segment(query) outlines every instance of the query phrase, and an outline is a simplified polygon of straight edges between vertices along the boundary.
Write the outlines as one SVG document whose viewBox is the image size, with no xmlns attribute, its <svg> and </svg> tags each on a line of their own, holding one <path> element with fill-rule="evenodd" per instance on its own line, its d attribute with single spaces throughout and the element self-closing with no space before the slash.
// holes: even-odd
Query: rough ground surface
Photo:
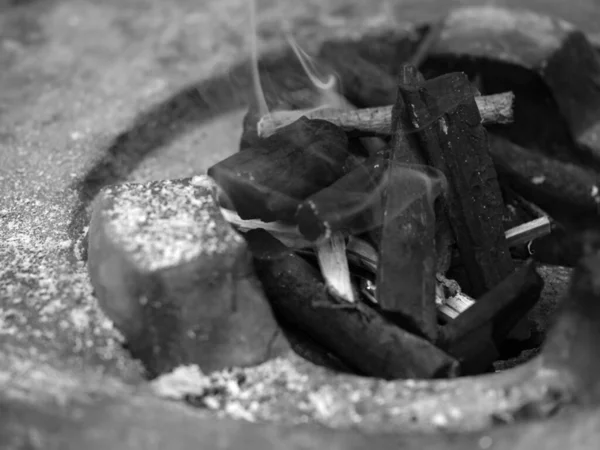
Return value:
<svg viewBox="0 0 600 450">
<path fill-rule="evenodd" d="M 95 305 L 81 254 L 89 203 L 103 185 L 129 179 L 137 181 L 190 176 L 201 172 L 236 149 L 249 84 L 248 71 L 234 69 L 249 52 L 249 20 L 246 0 L 184 0 L 161 2 L 156 0 L 104 1 L 78 0 L 14 1 L 0 0 L 0 202 L 0 352 L 2 385 L 32 369 L 9 364 L 13 357 L 43 361 L 62 370 L 85 367 L 101 373 L 106 372 L 130 383 L 141 380 L 141 369 L 121 351 L 119 335 Z M 307 42 L 322 34 L 357 32 L 396 20 L 403 23 L 436 18 L 447 8 L 479 1 L 413 0 L 396 2 L 345 0 L 298 2 L 283 0 L 286 12 L 304 31 Z M 575 1 L 512 0 L 486 3 L 524 7 L 561 16 L 591 34 L 600 34 L 600 10 L 594 0 Z M 259 0 L 263 29 L 260 39 L 264 49 L 280 44 L 277 1 Z M 35 374 L 23 379 L 36 380 Z"/>
</svg>

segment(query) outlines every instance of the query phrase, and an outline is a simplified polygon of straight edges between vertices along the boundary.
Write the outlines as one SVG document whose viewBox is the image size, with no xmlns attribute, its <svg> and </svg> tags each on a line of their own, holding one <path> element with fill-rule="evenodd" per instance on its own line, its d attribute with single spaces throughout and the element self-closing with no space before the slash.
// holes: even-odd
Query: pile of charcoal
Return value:
<svg viewBox="0 0 600 450">
<path fill-rule="evenodd" d="M 255 268 L 277 318 L 287 330 L 319 346 L 354 373 L 383 378 L 440 378 L 488 372 L 496 361 L 515 350 L 538 347 L 543 340 L 526 316 L 539 299 L 544 284 L 535 267 L 539 263 L 571 266 L 580 253 L 579 231 L 596 223 L 600 201 L 600 100 L 598 55 L 583 34 L 564 23 L 519 12 L 476 16 L 461 10 L 413 34 L 387 33 L 364 37 L 359 41 L 328 41 L 320 47 L 319 62 L 338 77 L 344 108 L 313 108 L 318 94 L 293 58 L 262 61 L 261 76 L 270 114 L 252 105 L 245 118 L 240 151 L 211 167 L 208 173 L 219 185 L 223 215 L 244 235 L 252 250 Z"/>
</svg>

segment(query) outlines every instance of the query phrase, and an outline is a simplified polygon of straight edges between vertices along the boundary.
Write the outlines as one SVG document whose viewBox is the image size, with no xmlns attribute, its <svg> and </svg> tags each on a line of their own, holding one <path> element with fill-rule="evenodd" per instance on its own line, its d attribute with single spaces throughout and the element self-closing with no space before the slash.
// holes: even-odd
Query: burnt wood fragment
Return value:
<svg viewBox="0 0 600 450">
<path fill-rule="evenodd" d="M 499 136 L 490 135 L 490 151 L 502 183 L 508 186 L 527 200 L 539 206 L 557 221 L 567 224 L 587 223 L 600 217 L 600 176 L 593 171 L 574 164 L 569 164 L 523 148 Z"/>
<path fill-rule="evenodd" d="M 535 261 L 529 260 L 489 291 L 482 296 L 470 307 L 453 320 L 444 326 L 440 336 L 439 345 L 445 348 L 466 337 L 472 332 L 489 323 L 492 327 L 492 335 L 495 342 L 499 344 L 516 324 L 536 303 L 544 283 L 536 270 Z"/>
<path fill-rule="evenodd" d="M 429 342 L 398 327 L 384 318 L 374 310 L 359 302 L 351 305 L 338 301 L 329 294 L 317 270 L 307 262 L 298 256 L 265 231 L 255 230 L 246 234 L 254 259 L 257 274 L 276 314 L 301 329 L 319 343 L 334 353 L 348 365 L 367 375 L 386 379 L 450 377 L 457 375 L 458 367 L 455 360 Z"/>
<path fill-rule="evenodd" d="M 381 197 L 380 188 L 384 165 L 382 157 L 372 157 L 338 180 L 334 183 L 309 197 L 300 204 L 297 211 L 295 220 L 298 225 L 300 233 L 308 239 L 315 241 L 328 238 L 332 233 L 340 231 L 350 234 L 354 234 L 368 230 L 377 225 L 379 221 L 378 213 L 381 209 Z"/>
<path fill-rule="evenodd" d="M 471 296 L 478 296 L 490 289 L 512 272 L 514 268 L 504 234 L 502 219 L 504 207 L 501 193 L 492 159 L 489 153 L 487 134 L 481 123 L 479 111 L 474 100 L 472 88 L 466 75 L 459 73 L 453 73 L 429 81 L 421 96 L 434 112 L 438 107 L 441 98 L 445 104 L 455 104 L 455 107 L 445 112 L 434 126 L 441 151 L 437 154 L 433 151 L 436 147 L 430 146 L 432 163 L 446 175 L 448 182 L 448 214 L 460 254 L 468 276 Z"/>
<path fill-rule="evenodd" d="M 400 91 L 407 106 L 407 121 L 412 125 L 412 129 L 419 129 L 417 136 L 420 147 L 422 161 L 443 171 L 444 167 L 441 160 L 442 149 L 436 131 L 430 126 L 443 111 L 441 110 L 443 101 L 439 100 L 432 111 L 430 105 L 426 104 L 421 97 L 422 91 L 427 84 L 422 83 L 411 88 L 407 86 L 400 86 Z M 447 196 L 443 195 L 435 200 L 436 231 L 435 236 L 436 260 L 436 272 L 445 273 L 451 264 L 452 256 L 452 249 L 455 244 L 455 240 L 448 212 Z M 423 81 L 422 74 L 420 78 Z"/>
<path fill-rule="evenodd" d="M 417 69 L 411 66 L 403 66 L 400 76 L 400 87 L 393 111 L 393 132 L 386 172 L 384 176 L 389 178 L 383 191 L 383 215 L 379 246 L 379 258 L 377 274 L 377 300 L 380 307 L 385 311 L 398 315 L 405 327 L 426 337 L 431 340 L 436 340 L 437 328 L 435 300 L 435 274 L 436 270 L 435 239 L 436 223 L 434 209 L 434 197 L 430 195 L 429 180 L 425 175 L 415 171 L 409 165 L 427 164 L 421 152 L 415 134 L 410 134 L 408 110 L 402 94 L 402 89 L 416 88 L 424 81 Z M 400 190 L 393 177 L 412 179 L 413 183 L 404 183 Z M 414 198 L 411 203 L 406 204 L 406 196 Z M 407 166 L 404 174 L 402 165 Z"/>
<path fill-rule="evenodd" d="M 383 192 L 388 182 L 383 176 L 389 166 L 383 153 L 379 153 L 363 163 L 331 185 L 304 200 L 297 209 L 295 220 L 302 235 L 308 239 L 314 241 L 327 238 L 334 232 L 342 232 L 351 236 L 382 226 L 384 209 Z M 438 174 L 432 172 L 423 166 L 407 166 L 405 167 L 391 167 L 395 175 L 389 182 L 394 185 L 392 189 L 403 193 L 402 204 L 398 204 L 396 209 L 400 210 L 425 195 L 422 191 L 409 191 L 410 187 L 416 184 L 423 186 L 415 174 L 418 170 L 423 173 L 422 177 L 428 176 L 432 178 L 431 194 L 433 198 L 441 192 L 442 183 L 432 177 Z M 413 175 L 401 177 L 402 173 L 409 173 L 410 169 L 414 171 Z"/>
<path fill-rule="evenodd" d="M 339 128 L 326 121 L 301 118 L 292 124 L 279 130 L 275 135 L 261 141 L 260 145 L 235 154 L 209 168 L 208 173 L 219 185 L 226 195 L 224 201 L 225 206 L 236 211 L 242 219 L 260 219 L 266 221 L 280 220 L 287 221 L 292 220 L 299 203 L 310 195 L 333 183 L 347 172 L 352 160 L 348 151 L 348 140 L 345 133 Z"/>
<path fill-rule="evenodd" d="M 456 318 L 448 322 L 441 328 L 437 345 L 446 350 L 461 361 L 461 366 L 465 372 L 471 374 L 480 372 L 491 366 L 499 355 L 498 351 L 509 334 L 522 320 L 538 301 L 543 287 L 543 280 L 537 272 L 535 263 L 530 260 L 481 297 L 470 307 Z"/>
</svg>

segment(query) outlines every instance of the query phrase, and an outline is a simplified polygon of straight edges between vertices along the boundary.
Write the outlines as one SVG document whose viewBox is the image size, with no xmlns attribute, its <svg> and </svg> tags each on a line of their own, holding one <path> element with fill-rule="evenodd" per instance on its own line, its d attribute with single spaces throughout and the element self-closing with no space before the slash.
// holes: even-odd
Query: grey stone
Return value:
<svg viewBox="0 0 600 450">
<path fill-rule="evenodd" d="M 252 265 L 244 239 L 227 223 L 221 214 L 213 193 L 216 186 L 207 175 L 185 179 L 111 185 L 102 191 L 94 206 L 89 232 L 88 269 L 100 306 L 123 334 L 132 353 L 141 359 L 152 376 L 170 371 L 180 365 L 198 364 L 203 371 L 213 371 L 226 367 L 256 365 L 288 349 L 288 345 L 273 316 L 269 305 L 253 275 Z"/>
</svg>

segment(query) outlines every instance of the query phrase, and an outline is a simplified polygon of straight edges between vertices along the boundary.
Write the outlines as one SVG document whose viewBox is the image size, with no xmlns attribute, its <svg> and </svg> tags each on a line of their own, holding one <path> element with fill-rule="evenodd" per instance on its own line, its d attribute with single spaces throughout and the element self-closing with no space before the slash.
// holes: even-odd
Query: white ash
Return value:
<svg viewBox="0 0 600 450">
<path fill-rule="evenodd" d="M 164 181 L 141 184 L 130 183 L 109 187 L 103 193 L 112 197 L 114 202 L 111 208 L 103 212 L 109 223 L 110 232 L 139 265 L 148 271 L 152 271 L 169 267 L 207 256 L 227 252 L 230 248 L 245 244 L 243 238 L 229 226 L 222 216 L 219 208 L 212 194 L 216 187 L 213 181 L 204 175 L 193 178 L 191 183 L 183 183 L 176 181 Z"/>
<path fill-rule="evenodd" d="M 151 387 L 155 394 L 161 397 L 165 398 L 181 400 L 190 395 L 201 395 L 209 384 L 208 380 L 196 364 L 188 366 L 182 366 L 178 367 L 171 372 L 161 376 L 151 382 Z"/>
<path fill-rule="evenodd" d="M 212 411 L 220 417 L 229 417 L 254 422 L 274 421 L 279 423 L 296 424 L 315 422 L 334 428 L 360 427 L 364 431 L 391 432 L 400 428 L 409 431 L 432 431 L 440 428 L 450 431 L 471 431 L 484 429 L 490 425 L 494 417 L 505 414 L 509 416 L 523 404 L 543 397 L 547 394 L 549 387 L 558 383 L 556 373 L 539 371 L 537 375 L 525 367 L 515 369 L 531 375 L 513 377 L 511 382 L 482 383 L 477 377 L 454 380 L 409 380 L 385 381 L 335 373 L 312 365 L 294 355 L 271 360 L 257 367 L 230 369 L 205 375 L 195 367 L 180 368 L 160 381 L 172 383 L 161 387 L 164 396 L 184 400 L 193 406 Z M 518 387 L 510 387 L 516 379 L 520 380 Z"/>
</svg>

